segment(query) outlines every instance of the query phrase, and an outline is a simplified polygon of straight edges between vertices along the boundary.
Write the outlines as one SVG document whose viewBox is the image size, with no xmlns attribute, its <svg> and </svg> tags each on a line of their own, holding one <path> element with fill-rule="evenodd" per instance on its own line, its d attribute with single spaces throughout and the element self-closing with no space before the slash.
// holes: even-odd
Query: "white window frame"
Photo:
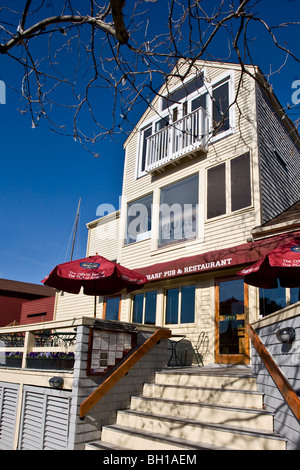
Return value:
<svg viewBox="0 0 300 470">
<path fill-rule="evenodd" d="M 153 228 L 153 196 L 154 198 L 153 192 L 151 192 L 147 194 L 140 197 L 139 198 L 129 202 L 124 206 L 126 209 L 126 216 L 125 233 L 123 242 L 123 246 L 129 246 L 138 242 L 151 239 L 151 235 Z M 128 243 L 127 241 L 128 235 L 128 210 L 129 206 L 140 203 L 140 201 L 146 198 L 152 196 L 152 200 L 150 212 L 151 212 L 151 230 L 146 231 L 141 233 L 137 235 L 137 239 L 134 241 Z"/>
<path fill-rule="evenodd" d="M 156 289 L 152 289 L 144 292 L 137 293 L 132 296 L 132 305 L 131 320 L 133 323 L 134 319 L 133 317 L 134 313 L 134 299 L 135 295 L 143 295 L 143 307 L 142 318 L 142 322 L 137 324 L 150 325 L 149 323 L 145 323 L 146 303 L 146 296 L 147 294 L 155 292 L 156 294 L 155 316 L 155 320 L 154 325 L 157 324 L 157 313 L 158 307 L 157 309 L 158 297 L 158 290 Z"/>
<path fill-rule="evenodd" d="M 200 184 L 200 176 L 198 171 L 178 180 L 174 181 L 159 188 L 159 203 L 158 220 L 154 219 L 157 224 L 157 238 L 156 249 L 160 250 L 169 249 L 175 246 L 175 248 L 178 244 L 187 243 L 192 243 L 200 239 L 202 235 L 201 225 L 199 219 L 201 217 L 202 213 L 200 209 L 200 193 L 201 189 Z M 171 239 L 169 243 L 159 244 L 160 236 L 160 228 L 161 230 L 160 220 L 161 194 L 163 190 L 169 187 L 184 181 L 195 176 L 198 178 L 198 200 L 196 204 L 196 211 L 197 231 L 196 236 L 189 239 L 184 237 L 180 239 Z M 177 201 L 172 203 L 173 204 L 177 204 Z"/>
<path fill-rule="evenodd" d="M 213 143 L 231 134 L 235 133 L 235 108 L 234 101 L 235 97 L 234 78 L 234 71 L 228 71 L 223 74 L 217 77 L 211 82 L 207 88 L 209 96 L 208 104 L 209 126 L 209 131 L 210 137 L 208 143 Z M 229 129 L 225 131 L 221 132 L 214 136 L 213 135 L 214 130 L 213 125 L 213 103 L 212 99 L 213 93 L 213 89 L 218 87 L 217 85 L 221 86 L 228 81 L 228 90 L 229 96 L 228 95 L 229 106 Z"/>
<path fill-rule="evenodd" d="M 153 120 L 148 120 L 143 123 L 140 127 L 138 131 L 138 140 L 136 166 L 136 170 L 135 179 L 137 179 L 143 176 L 147 175 L 147 172 L 141 168 L 142 162 L 143 149 L 144 139 L 144 131 L 149 128 L 152 127 L 152 134 L 153 132 Z"/>
<path fill-rule="evenodd" d="M 194 325 L 196 322 L 196 309 L 197 301 L 196 303 L 197 291 L 197 284 L 195 283 L 186 283 L 188 284 L 183 284 L 171 286 L 165 289 L 165 307 L 164 322 L 164 326 L 169 327 L 170 325 L 173 326 L 179 326 Z M 182 296 L 182 288 L 186 287 L 190 287 L 192 286 L 196 287 L 195 288 L 194 305 L 194 321 L 189 323 L 185 322 L 180 322 L 181 318 Z M 179 290 L 178 295 L 178 304 L 177 319 L 177 323 L 167 323 L 167 292 L 173 289 L 177 289 Z"/>
</svg>

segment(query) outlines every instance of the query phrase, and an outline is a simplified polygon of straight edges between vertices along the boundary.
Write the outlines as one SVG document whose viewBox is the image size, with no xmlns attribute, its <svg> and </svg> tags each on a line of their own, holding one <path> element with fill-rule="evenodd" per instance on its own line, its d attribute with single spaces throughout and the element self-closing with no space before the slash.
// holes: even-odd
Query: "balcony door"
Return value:
<svg viewBox="0 0 300 470">
<path fill-rule="evenodd" d="M 217 280 L 215 288 L 216 315 L 215 318 L 216 323 L 215 354 L 217 363 L 245 364 L 249 364 L 249 341 L 245 329 L 245 324 L 248 320 L 248 285 L 244 284 L 243 280 L 236 277 L 232 278 L 224 278 Z"/>
</svg>

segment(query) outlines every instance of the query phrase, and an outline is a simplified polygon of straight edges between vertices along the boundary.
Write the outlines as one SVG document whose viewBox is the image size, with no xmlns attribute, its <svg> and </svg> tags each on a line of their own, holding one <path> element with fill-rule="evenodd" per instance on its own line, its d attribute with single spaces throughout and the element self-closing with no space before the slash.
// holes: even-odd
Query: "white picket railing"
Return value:
<svg viewBox="0 0 300 470">
<path fill-rule="evenodd" d="M 160 168 L 173 161 L 199 149 L 206 149 L 208 133 L 208 119 L 206 111 L 201 107 L 195 111 L 187 115 L 168 126 L 151 135 L 147 139 L 146 162 L 146 171 L 150 172 Z"/>
</svg>

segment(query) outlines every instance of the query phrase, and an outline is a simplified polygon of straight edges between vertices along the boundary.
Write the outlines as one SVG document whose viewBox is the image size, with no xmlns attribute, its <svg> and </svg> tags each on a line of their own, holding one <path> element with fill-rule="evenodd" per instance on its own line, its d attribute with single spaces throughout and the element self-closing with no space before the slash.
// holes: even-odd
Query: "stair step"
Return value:
<svg viewBox="0 0 300 470">
<path fill-rule="evenodd" d="M 172 417 L 191 419 L 212 423 L 234 425 L 246 428 L 253 428 L 273 432 L 273 414 L 264 410 L 249 409 L 243 408 L 239 408 L 235 406 L 226 406 L 187 401 L 169 400 L 160 398 L 142 397 L 132 397 L 130 410 L 151 413 L 158 415 L 166 415 Z"/>
<path fill-rule="evenodd" d="M 231 406 L 232 403 L 241 408 L 250 408 L 263 409 L 263 393 L 246 390 L 224 389 L 204 387 L 182 386 L 168 385 L 153 383 L 149 383 L 144 385 L 143 396 L 170 399 L 174 399 L 182 401 L 192 401 L 202 403 L 227 405 Z"/>
<path fill-rule="evenodd" d="M 110 450 L 121 451 L 128 450 L 127 448 L 120 446 L 116 445 L 112 443 L 103 442 L 102 440 L 97 440 L 95 441 L 89 442 L 85 444 L 85 450 Z"/>
<path fill-rule="evenodd" d="M 180 373 L 171 370 L 167 371 L 166 370 L 157 372 L 155 376 L 155 383 L 160 384 L 182 386 L 190 386 L 214 388 L 231 389 L 255 391 L 257 390 L 256 385 L 256 379 L 253 374 L 245 372 L 241 372 L 238 374 L 230 374 L 224 369 L 219 371 L 211 372 L 197 368 L 193 367 L 185 371 Z"/>
<path fill-rule="evenodd" d="M 117 425 L 129 428 L 141 430 L 177 439 L 188 440 L 205 445 L 212 445 L 217 442 L 221 447 L 240 450 L 285 450 L 286 441 L 277 434 L 262 430 L 258 431 L 248 428 L 248 429 L 237 426 L 203 422 L 192 419 L 186 419 L 161 415 L 157 416 L 150 413 L 143 413 L 130 410 L 127 410 L 118 412 L 117 419 Z M 119 444 L 123 445 L 123 442 L 115 442 Z"/>
<path fill-rule="evenodd" d="M 167 368 L 156 373 L 154 383 L 145 383 L 142 397 L 132 396 L 130 409 L 117 412 L 117 423 L 102 427 L 101 440 L 86 444 L 86 450 L 150 450 L 154 451 L 189 450 L 286 450 L 286 440 L 273 431 L 274 414 L 264 410 L 263 394 L 257 391 L 255 378 L 249 366 L 212 366 L 207 367 Z"/>
<path fill-rule="evenodd" d="M 162 450 L 172 451 L 181 450 L 227 450 L 226 448 L 212 444 L 204 444 L 176 437 L 175 438 L 165 435 L 158 434 L 154 432 L 149 432 L 145 430 L 135 429 L 116 424 L 114 425 L 104 426 L 102 430 L 102 439 L 105 439 L 106 450 L 110 445 L 115 446 L 109 442 L 116 442 L 128 450 L 153 450 L 151 451 Z"/>
</svg>

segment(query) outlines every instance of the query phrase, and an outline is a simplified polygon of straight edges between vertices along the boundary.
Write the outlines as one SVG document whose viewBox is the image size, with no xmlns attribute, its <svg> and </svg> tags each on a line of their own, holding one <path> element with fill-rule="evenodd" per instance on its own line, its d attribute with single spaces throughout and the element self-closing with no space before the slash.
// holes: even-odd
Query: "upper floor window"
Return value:
<svg viewBox="0 0 300 470">
<path fill-rule="evenodd" d="M 146 157 L 146 153 L 147 139 L 152 133 L 152 124 L 151 124 L 141 129 L 140 134 L 140 148 L 139 152 L 138 169 L 138 175 L 141 175 L 145 173 Z"/>
<path fill-rule="evenodd" d="M 230 127 L 229 116 L 229 81 L 228 79 L 223 82 L 216 84 L 212 89 L 212 120 L 213 136 L 222 133 L 220 132 L 228 131 Z"/>
<path fill-rule="evenodd" d="M 198 174 L 197 174 L 170 185 L 161 189 L 160 206 L 159 235 L 159 241 L 158 245 L 161 246 L 178 241 L 193 239 L 197 237 L 198 217 Z"/>
<path fill-rule="evenodd" d="M 231 105 L 233 101 L 233 71 L 219 80 L 209 83 L 205 81 L 203 73 L 195 77 L 190 81 L 170 93 L 166 97 L 162 97 L 160 101 L 160 109 L 155 119 L 146 126 L 141 128 L 137 164 L 137 176 L 142 176 L 148 171 L 153 171 L 167 164 L 172 160 L 178 159 L 188 153 L 198 149 L 205 149 L 208 142 L 224 136 L 234 128 L 234 111 Z"/>
<path fill-rule="evenodd" d="M 171 107 L 175 104 L 178 104 L 196 91 L 200 89 L 204 86 L 204 76 L 202 72 L 185 84 L 183 84 L 180 88 L 175 90 L 175 91 L 168 94 L 167 97 L 163 97 L 161 103 L 161 107 L 162 111 L 163 111 Z"/>
<path fill-rule="evenodd" d="M 133 203 L 128 204 L 127 217 L 126 244 L 129 244 L 134 242 L 143 240 L 151 237 L 151 222 L 152 202 L 153 198 L 152 194 L 144 197 L 132 202 Z"/>
<path fill-rule="evenodd" d="M 233 212 L 251 205 L 251 182 L 250 159 L 250 154 L 246 153 L 229 161 L 208 169 L 207 174 L 207 220 L 225 214 L 228 212 Z"/>
</svg>

